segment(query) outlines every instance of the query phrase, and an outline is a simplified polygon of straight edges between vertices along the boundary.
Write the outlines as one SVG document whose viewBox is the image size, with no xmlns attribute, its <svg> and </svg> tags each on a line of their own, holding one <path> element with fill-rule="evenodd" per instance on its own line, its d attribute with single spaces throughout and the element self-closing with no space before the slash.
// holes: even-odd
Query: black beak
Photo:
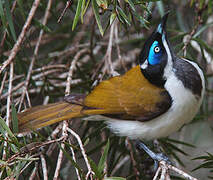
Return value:
<svg viewBox="0 0 213 180">
<path fill-rule="evenodd" d="M 156 30 L 156 32 L 157 32 L 161 34 L 165 33 L 166 31 L 166 24 L 169 13 L 168 11 L 162 18 L 162 19 Z"/>
</svg>

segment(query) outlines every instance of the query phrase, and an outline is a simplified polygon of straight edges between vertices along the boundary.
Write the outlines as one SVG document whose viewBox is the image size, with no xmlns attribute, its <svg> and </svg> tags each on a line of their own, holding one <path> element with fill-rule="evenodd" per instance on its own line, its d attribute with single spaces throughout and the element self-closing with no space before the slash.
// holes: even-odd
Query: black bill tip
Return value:
<svg viewBox="0 0 213 180">
<path fill-rule="evenodd" d="M 161 35 L 166 29 L 166 24 L 169 13 L 169 11 L 162 17 L 161 21 L 158 26 L 156 30 L 156 32 L 160 33 Z"/>
</svg>

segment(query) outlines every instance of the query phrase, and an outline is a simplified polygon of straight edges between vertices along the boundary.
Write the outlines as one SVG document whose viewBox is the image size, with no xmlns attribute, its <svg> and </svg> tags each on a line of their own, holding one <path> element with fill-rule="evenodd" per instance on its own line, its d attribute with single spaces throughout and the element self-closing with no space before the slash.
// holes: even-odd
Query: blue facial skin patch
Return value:
<svg viewBox="0 0 213 180">
<path fill-rule="evenodd" d="M 160 46 L 158 42 L 159 41 L 154 41 L 150 48 L 149 52 L 148 59 L 149 64 L 154 65 L 159 64 L 161 59 L 162 53 L 161 47 Z"/>
</svg>

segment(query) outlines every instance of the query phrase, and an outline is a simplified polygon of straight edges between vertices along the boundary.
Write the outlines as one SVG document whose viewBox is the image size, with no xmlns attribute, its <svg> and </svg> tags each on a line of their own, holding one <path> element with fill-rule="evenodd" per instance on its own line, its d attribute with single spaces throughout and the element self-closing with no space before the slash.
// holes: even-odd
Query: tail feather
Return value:
<svg viewBox="0 0 213 180">
<path fill-rule="evenodd" d="M 37 129 L 46 126 L 65 120 L 77 117 L 81 117 L 82 116 L 81 111 L 83 107 L 79 105 L 76 105 L 65 102 L 57 102 L 59 103 L 55 103 L 46 105 L 37 106 L 29 109 L 17 115 L 19 122 L 19 132 L 24 132 Z"/>
</svg>

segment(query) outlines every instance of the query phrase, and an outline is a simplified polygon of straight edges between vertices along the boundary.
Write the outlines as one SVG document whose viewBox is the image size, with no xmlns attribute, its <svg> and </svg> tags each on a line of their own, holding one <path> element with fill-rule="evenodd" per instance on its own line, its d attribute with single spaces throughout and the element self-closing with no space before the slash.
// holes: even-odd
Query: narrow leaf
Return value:
<svg viewBox="0 0 213 180">
<path fill-rule="evenodd" d="M 111 12 L 110 19 L 110 26 L 112 24 L 116 17 L 116 13 L 114 11 L 112 14 Z"/>
<path fill-rule="evenodd" d="M 6 29 L 6 19 L 4 13 L 3 5 L 1 0 L 0 1 L 0 15 L 2 23 L 5 29 Z"/>
<path fill-rule="evenodd" d="M 125 22 L 130 26 L 131 24 L 128 18 L 122 9 L 118 6 L 116 7 L 119 12 L 119 13 Z"/>
<path fill-rule="evenodd" d="M 41 29 L 45 31 L 46 32 L 51 32 L 51 29 L 47 26 L 42 24 L 42 23 L 35 19 L 33 19 L 33 21 L 35 24 L 36 25 Z"/>
<path fill-rule="evenodd" d="M 72 26 L 72 30 L 74 30 L 77 24 L 79 17 L 81 13 L 82 8 L 83 0 L 78 0 L 77 8 L 76 11 L 74 19 Z"/>
<path fill-rule="evenodd" d="M 87 0 L 86 6 L 84 3 L 86 2 L 83 2 L 81 16 L 81 20 L 83 24 L 83 18 L 84 14 L 85 14 L 90 2 L 90 0 Z M 86 0 L 84 0 L 84 1 L 85 1 Z"/>
<path fill-rule="evenodd" d="M 8 22 L 11 33 L 13 38 L 13 39 L 15 43 L 17 39 L 13 23 L 12 16 L 10 11 L 9 2 L 10 1 L 6 0 L 5 2 L 5 6 L 6 12 L 5 10 L 6 14 L 6 18 Z"/>
<path fill-rule="evenodd" d="M 109 139 L 108 141 L 105 148 L 104 149 L 103 155 L 102 155 L 98 165 L 98 169 L 100 173 L 101 172 L 104 170 L 104 165 L 107 159 L 107 155 L 109 150 L 109 144 L 110 146 Z"/>
<path fill-rule="evenodd" d="M 125 0 L 129 5 L 133 11 L 136 11 L 134 4 L 132 1 L 133 0 Z"/>
<path fill-rule="evenodd" d="M 81 22 L 83 23 L 84 12 L 86 12 L 85 8 L 86 0 L 83 0 L 82 4 L 81 17 Z"/>
<path fill-rule="evenodd" d="M 98 179 L 102 179 L 102 175 L 100 171 L 99 171 L 97 166 L 94 161 L 90 158 L 88 157 L 89 162 L 93 171 L 97 177 Z"/>
<path fill-rule="evenodd" d="M 104 32 L 101 24 L 99 13 L 98 8 L 98 4 L 97 6 L 96 0 L 92 0 L 92 5 L 96 20 L 96 21 L 98 25 L 99 30 L 102 36 L 103 36 Z"/>
<path fill-rule="evenodd" d="M 13 141 L 14 139 L 14 143 L 18 145 L 19 144 L 17 139 L 14 135 L 10 129 L 7 125 L 3 118 L 0 117 L 0 124 L 1 130 L 5 136 L 5 131 L 6 131 L 8 135 L 12 138 Z"/>
</svg>

